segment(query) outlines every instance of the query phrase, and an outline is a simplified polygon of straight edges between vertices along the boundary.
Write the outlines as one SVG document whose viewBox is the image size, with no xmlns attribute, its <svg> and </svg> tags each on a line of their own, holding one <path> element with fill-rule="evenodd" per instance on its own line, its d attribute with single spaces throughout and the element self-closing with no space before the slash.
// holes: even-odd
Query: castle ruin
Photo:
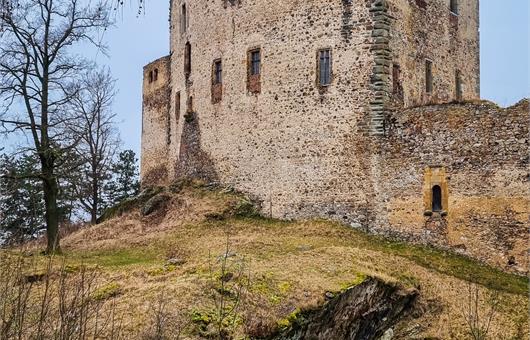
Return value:
<svg viewBox="0 0 530 340">
<path fill-rule="evenodd" d="M 479 28 L 479 0 L 172 0 L 170 12 L 171 47 L 169 55 L 144 67 L 144 85 L 142 144 L 142 185 L 163 185 L 181 177 L 192 177 L 231 186 L 260 201 L 263 215 L 283 219 L 324 217 L 342 221 L 358 228 L 450 247 L 499 266 L 526 267 L 525 217 L 528 213 L 527 181 L 528 148 L 527 102 L 506 110 L 480 101 Z M 501 230 L 512 235 L 507 239 L 498 235 Z"/>
</svg>

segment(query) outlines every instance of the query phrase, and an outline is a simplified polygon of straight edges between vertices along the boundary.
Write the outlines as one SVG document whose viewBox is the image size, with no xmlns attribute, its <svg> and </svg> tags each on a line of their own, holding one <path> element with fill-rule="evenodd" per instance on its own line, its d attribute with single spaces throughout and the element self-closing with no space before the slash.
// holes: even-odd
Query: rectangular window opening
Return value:
<svg viewBox="0 0 530 340">
<path fill-rule="evenodd" d="M 426 60 L 425 64 L 426 80 L 425 87 L 426 93 L 432 93 L 433 89 L 433 84 L 432 65 L 432 61 L 430 60 Z"/>
<path fill-rule="evenodd" d="M 215 103 L 219 103 L 222 99 L 223 88 L 222 83 L 222 63 L 221 59 L 220 59 L 213 61 L 212 80 L 212 102 Z"/>
<path fill-rule="evenodd" d="M 180 119 L 181 105 L 181 93 L 179 92 L 177 92 L 175 96 L 175 113 L 176 123 L 178 124 Z"/>
<path fill-rule="evenodd" d="M 185 72 L 185 76 L 188 77 L 191 73 L 191 59 L 192 55 L 191 50 L 191 45 L 188 41 L 185 46 L 185 60 L 184 64 Z"/>
<path fill-rule="evenodd" d="M 450 11 L 454 14 L 458 14 L 458 0 L 450 0 Z"/>
<path fill-rule="evenodd" d="M 456 94 L 456 100 L 458 101 L 462 101 L 463 93 L 461 72 L 458 69 L 455 74 L 455 78 Z"/>
<path fill-rule="evenodd" d="M 331 51 L 330 49 L 327 49 L 319 51 L 319 82 L 320 86 L 326 86 L 330 85 L 331 81 Z"/>
<path fill-rule="evenodd" d="M 186 4 L 183 4 L 181 10 L 181 29 L 182 33 L 185 33 L 187 30 L 188 23 L 187 16 L 187 11 Z"/>
<path fill-rule="evenodd" d="M 222 61 L 220 60 L 216 60 L 215 62 L 214 60 L 214 65 L 213 84 L 222 84 Z"/>
<path fill-rule="evenodd" d="M 259 48 L 248 51 L 248 59 L 247 63 L 248 67 L 247 88 L 250 93 L 257 94 L 261 93 L 261 60 L 262 62 L 261 49 Z"/>
<path fill-rule="evenodd" d="M 259 75 L 261 72 L 261 51 L 258 49 L 250 52 L 250 75 Z"/>
<path fill-rule="evenodd" d="M 397 95 L 400 94 L 401 90 L 401 79 L 400 81 L 401 74 L 401 70 L 399 65 L 398 64 L 394 64 L 393 67 L 392 75 L 393 79 L 393 94 Z"/>
<path fill-rule="evenodd" d="M 187 104 L 186 113 L 188 116 L 193 113 L 193 96 L 190 96 L 187 101 Z"/>
</svg>

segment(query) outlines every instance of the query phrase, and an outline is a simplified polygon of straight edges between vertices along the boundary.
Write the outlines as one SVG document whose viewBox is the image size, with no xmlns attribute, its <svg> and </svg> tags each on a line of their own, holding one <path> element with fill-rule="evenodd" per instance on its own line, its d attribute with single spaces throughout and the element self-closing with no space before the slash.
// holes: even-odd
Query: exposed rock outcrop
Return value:
<svg viewBox="0 0 530 340">
<path fill-rule="evenodd" d="M 323 340 L 350 339 L 360 340 L 379 339 L 385 332 L 396 324 L 412 306 L 419 293 L 415 290 L 405 290 L 399 287 L 391 285 L 374 278 L 369 278 L 362 283 L 348 290 L 325 304 L 321 309 L 307 312 L 300 315 L 288 330 L 272 338 L 278 340 L 318 339 Z"/>
</svg>

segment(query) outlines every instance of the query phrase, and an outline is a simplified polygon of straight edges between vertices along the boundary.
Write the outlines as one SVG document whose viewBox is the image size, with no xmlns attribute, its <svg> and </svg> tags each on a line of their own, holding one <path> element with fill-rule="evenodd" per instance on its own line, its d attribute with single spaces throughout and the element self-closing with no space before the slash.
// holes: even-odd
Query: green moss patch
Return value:
<svg viewBox="0 0 530 340">
<path fill-rule="evenodd" d="M 77 262 L 89 265 L 96 265 L 101 267 L 110 269 L 131 266 L 143 266 L 152 265 L 160 262 L 160 254 L 155 250 L 151 248 L 130 248 L 126 249 L 105 250 L 99 251 L 89 251 L 81 253 L 72 253 L 66 255 L 69 262 Z"/>
<path fill-rule="evenodd" d="M 122 288 L 118 283 L 114 282 L 103 286 L 98 289 L 93 293 L 92 298 L 97 301 L 101 301 L 109 299 L 117 296 L 121 294 L 122 292 Z"/>
</svg>

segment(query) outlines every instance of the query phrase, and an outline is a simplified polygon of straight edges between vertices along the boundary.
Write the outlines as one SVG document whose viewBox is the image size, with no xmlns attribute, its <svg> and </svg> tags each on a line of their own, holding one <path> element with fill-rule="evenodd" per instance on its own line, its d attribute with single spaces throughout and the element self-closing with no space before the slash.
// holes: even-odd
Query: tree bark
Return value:
<svg viewBox="0 0 530 340">
<path fill-rule="evenodd" d="M 98 214 L 99 192 L 99 182 L 97 178 L 93 178 L 92 193 L 92 201 L 91 218 L 91 222 L 92 226 L 97 224 Z"/>
<path fill-rule="evenodd" d="M 53 173 L 53 168 L 43 163 L 43 188 L 45 204 L 45 216 L 47 228 L 46 227 L 47 237 L 47 248 L 46 253 L 51 254 L 60 253 L 59 217 L 59 212 L 57 200 L 58 198 L 58 186 L 57 179 Z"/>
</svg>

